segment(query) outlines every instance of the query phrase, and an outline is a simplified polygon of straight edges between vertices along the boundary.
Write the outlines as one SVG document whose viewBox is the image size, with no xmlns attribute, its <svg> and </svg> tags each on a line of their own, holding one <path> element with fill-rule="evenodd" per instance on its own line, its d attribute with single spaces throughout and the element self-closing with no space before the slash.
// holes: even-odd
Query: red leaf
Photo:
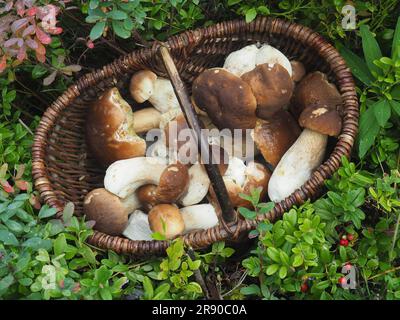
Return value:
<svg viewBox="0 0 400 320">
<path fill-rule="evenodd" d="M 4 179 L 2 179 L 1 178 L 0 183 L 2 186 L 5 192 L 10 193 L 14 193 L 14 188 L 10 185 L 8 181 Z"/>
<path fill-rule="evenodd" d="M 19 39 L 20 38 L 12 38 L 4 42 L 3 46 L 6 48 L 13 46 L 18 43 Z"/>
<path fill-rule="evenodd" d="M 32 16 L 36 15 L 37 11 L 37 7 L 33 7 L 29 8 L 26 12 L 26 13 L 28 16 Z"/>
<path fill-rule="evenodd" d="M 32 39 L 29 38 L 25 40 L 26 45 L 32 49 L 34 50 L 38 48 L 38 43 Z"/>
<path fill-rule="evenodd" d="M 29 185 L 30 184 L 26 181 L 22 180 L 19 180 L 15 181 L 15 184 L 20 190 L 25 191 L 28 189 Z"/>
<path fill-rule="evenodd" d="M 11 26 L 11 31 L 15 33 L 16 32 L 28 24 L 28 19 L 26 18 L 21 18 L 23 19 L 19 19 L 13 22 Z"/>
<path fill-rule="evenodd" d="M 35 38 L 36 42 L 38 46 L 39 47 L 35 50 L 37 54 L 41 55 L 45 55 L 46 51 L 45 47 L 40 43 L 39 39 Z"/>
<path fill-rule="evenodd" d="M 28 35 L 34 34 L 35 32 L 35 27 L 34 25 L 30 25 L 23 31 L 22 36 L 22 37 L 26 37 Z"/>
<path fill-rule="evenodd" d="M 41 206 L 40 202 L 37 196 L 33 194 L 31 194 L 31 196 L 29 200 L 30 204 L 36 209 L 38 210 L 42 207 Z"/>
<path fill-rule="evenodd" d="M 20 48 L 17 55 L 17 60 L 22 62 L 26 57 L 26 49 L 24 46 Z"/>
<path fill-rule="evenodd" d="M 3 56 L 2 57 L 0 61 L 0 73 L 1 73 L 6 69 L 7 65 L 7 59 L 5 55 Z"/>
<path fill-rule="evenodd" d="M 43 31 L 38 27 L 36 27 L 36 35 L 39 40 L 42 44 L 50 44 L 51 42 L 51 37 Z"/>
<path fill-rule="evenodd" d="M 36 52 L 36 57 L 39 62 L 44 63 L 46 59 L 45 55 L 42 55 Z"/>
</svg>

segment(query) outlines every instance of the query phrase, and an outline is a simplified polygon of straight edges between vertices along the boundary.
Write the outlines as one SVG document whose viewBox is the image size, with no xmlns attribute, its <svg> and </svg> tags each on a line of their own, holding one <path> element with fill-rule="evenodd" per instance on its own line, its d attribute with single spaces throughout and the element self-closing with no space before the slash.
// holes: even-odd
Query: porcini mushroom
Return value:
<svg viewBox="0 0 400 320">
<path fill-rule="evenodd" d="M 101 232 L 111 235 L 119 235 L 123 232 L 128 222 L 128 214 L 134 210 L 137 204 L 137 201 L 131 201 L 132 199 L 125 201 L 103 188 L 99 188 L 93 190 L 86 195 L 83 204 L 84 212 L 87 220 L 95 220 L 95 229 Z"/>
<path fill-rule="evenodd" d="M 196 230 L 202 230 L 211 228 L 218 225 L 218 218 L 214 207 L 210 204 L 199 204 L 185 207 L 180 209 L 180 212 L 184 222 L 185 227 L 183 233 L 187 233 Z"/>
<path fill-rule="evenodd" d="M 256 120 L 255 112 L 257 105 L 256 99 L 247 83 L 237 76 L 222 68 L 212 68 L 201 73 L 195 80 L 192 87 L 192 100 L 197 107 L 206 112 L 216 126 L 221 129 L 225 128 L 234 129 L 241 129 L 254 128 Z"/>
<path fill-rule="evenodd" d="M 140 210 L 135 210 L 129 217 L 128 223 L 122 234 L 126 237 L 132 240 L 137 241 L 148 241 L 153 240 L 152 235 L 153 232 L 151 231 L 148 219 L 148 215 L 144 213 L 144 212 Z"/>
<path fill-rule="evenodd" d="M 148 217 L 150 228 L 153 232 L 157 232 L 163 235 L 168 239 L 172 239 L 179 235 L 183 232 L 185 227 L 183 218 L 178 208 L 170 204 L 159 204 L 152 208 L 148 215 Z"/>
<path fill-rule="evenodd" d="M 162 160 L 154 157 L 138 157 L 134 158 L 117 161 L 110 165 L 106 171 L 104 182 L 105 189 L 122 198 L 134 193 L 141 185 L 152 184 L 158 185 L 162 173 L 167 166 Z"/>
<path fill-rule="evenodd" d="M 282 66 L 282 67 L 286 69 L 290 77 L 292 76 L 292 68 L 290 62 L 286 56 L 279 50 L 276 48 L 266 44 L 263 44 L 257 53 L 256 58 L 256 65 L 266 64 L 273 65 L 278 64 Z"/>
<path fill-rule="evenodd" d="M 313 106 L 326 106 L 330 109 L 340 109 L 342 102 L 342 98 L 335 85 L 329 82 L 326 74 L 316 71 L 305 76 L 298 84 L 295 89 L 290 110 L 296 118 L 308 107 Z"/>
<path fill-rule="evenodd" d="M 241 75 L 254 69 L 256 64 L 256 56 L 259 50 L 255 44 L 249 45 L 244 47 L 239 50 L 230 53 L 226 58 L 223 67 L 235 75 L 240 77 Z"/>
<path fill-rule="evenodd" d="M 332 91 L 332 87 L 324 85 L 319 90 L 326 90 L 326 93 L 320 92 L 321 100 L 316 100 L 304 110 L 300 116 L 300 125 L 305 128 L 296 141 L 284 155 L 275 169 L 270 180 L 268 192 L 269 196 L 272 201 L 280 201 L 288 196 L 302 185 L 310 178 L 312 173 L 318 165 L 320 165 L 323 159 L 327 143 L 328 136 L 337 136 L 341 130 L 341 118 L 334 104 L 329 107 L 323 102 L 327 102 L 325 95 Z"/>
<path fill-rule="evenodd" d="M 190 167 L 188 171 L 189 175 L 189 182 L 187 191 L 183 194 L 179 200 L 179 203 L 186 207 L 192 205 L 199 203 L 207 194 L 210 185 L 210 181 L 206 172 L 202 164 L 196 163 Z"/>
<path fill-rule="evenodd" d="M 130 86 L 130 92 L 132 96 L 138 103 L 142 103 L 148 100 L 159 112 L 164 113 L 175 108 L 180 108 L 179 103 L 176 97 L 171 83 L 168 79 L 162 78 L 157 77 L 154 73 L 148 70 L 143 70 L 134 74 L 131 79 Z"/>
<path fill-rule="evenodd" d="M 278 112 L 270 119 L 266 120 L 258 119 L 252 135 L 254 140 L 264 159 L 274 167 L 278 164 L 281 158 L 290 147 L 296 140 L 300 134 L 301 130 L 298 124 L 288 111 L 283 110 Z"/>
<path fill-rule="evenodd" d="M 273 64 L 268 63 L 258 65 L 252 70 L 242 75 L 241 77 L 250 87 L 257 101 L 257 109 L 256 113 L 258 117 L 265 119 L 269 118 L 284 107 L 289 104 L 293 89 L 293 82 L 289 73 L 283 66 L 278 63 Z"/>
<path fill-rule="evenodd" d="M 304 75 L 305 77 L 306 71 L 304 65 L 300 61 L 292 60 L 290 62 L 292 69 L 292 79 L 294 82 L 298 82 L 303 79 Z"/>
<path fill-rule="evenodd" d="M 188 170 L 186 166 L 178 162 L 178 163 L 168 165 L 161 174 L 158 185 L 147 185 L 140 187 L 137 191 L 137 196 L 145 208 L 148 209 L 157 204 L 166 203 L 174 203 L 179 199 L 188 188 L 189 176 Z"/>
<path fill-rule="evenodd" d="M 92 103 L 88 111 L 86 121 L 86 138 L 89 149 L 92 151 L 95 157 L 102 165 L 107 166 L 113 162 L 118 160 L 142 156 L 145 154 L 146 146 L 145 140 L 138 136 L 134 129 L 134 116 L 130 106 L 121 96 L 117 88 L 111 88 L 103 93 L 99 100 Z"/>
<path fill-rule="evenodd" d="M 269 181 L 271 174 L 268 169 L 261 164 L 251 160 L 245 168 L 244 173 L 245 178 L 243 183 L 241 184 L 229 177 L 225 176 L 224 178 L 224 182 L 227 188 L 229 196 L 234 207 L 244 207 L 251 208 L 252 206 L 250 202 L 242 198 L 240 195 L 241 194 L 251 195 L 252 190 L 257 188 L 260 189 L 260 199 L 263 199 L 268 189 L 267 189 Z"/>
<path fill-rule="evenodd" d="M 159 128 L 160 124 L 161 117 L 161 113 L 157 110 L 155 108 L 149 107 L 150 108 L 145 108 L 134 112 L 133 114 L 134 120 L 133 130 L 138 134 L 144 133 L 149 131 L 153 129 Z"/>
</svg>

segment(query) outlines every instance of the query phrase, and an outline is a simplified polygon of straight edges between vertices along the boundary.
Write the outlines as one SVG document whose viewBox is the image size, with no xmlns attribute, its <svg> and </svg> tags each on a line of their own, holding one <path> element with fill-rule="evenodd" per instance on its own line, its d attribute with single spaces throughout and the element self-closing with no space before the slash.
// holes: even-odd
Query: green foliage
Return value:
<svg viewBox="0 0 400 320">
<path fill-rule="evenodd" d="M 358 142 L 359 155 L 362 159 L 371 148 L 376 140 L 382 129 L 386 129 L 399 124 L 400 108 L 400 60 L 399 49 L 400 19 L 399 17 L 393 39 L 391 57 L 383 56 L 381 49 L 376 39 L 373 34 L 366 25 L 360 26 L 364 59 L 361 59 L 344 46 L 340 49 L 342 54 L 353 71 L 355 76 L 365 85 L 360 97 L 362 112 L 360 120 L 360 130 Z"/>
</svg>

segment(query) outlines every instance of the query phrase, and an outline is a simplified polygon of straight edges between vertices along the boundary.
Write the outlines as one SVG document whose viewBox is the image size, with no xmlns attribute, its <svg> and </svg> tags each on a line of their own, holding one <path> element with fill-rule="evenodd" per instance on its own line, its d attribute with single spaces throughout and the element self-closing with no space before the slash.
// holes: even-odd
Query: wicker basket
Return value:
<svg viewBox="0 0 400 320">
<path fill-rule="evenodd" d="M 308 72 L 318 70 L 327 73 L 330 80 L 336 84 L 343 98 L 343 128 L 339 137 L 330 141 L 331 145 L 330 153 L 324 162 L 304 185 L 284 200 L 276 204 L 272 211 L 257 218 L 257 220 L 268 219 L 273 222 L 294 205 L 299 205 L 308 199 L 317 197 L 327 179 L 339 168 L 342 156 L 349 156 L 358 127 L 359 110 L 355 87 L 351 72 L 335 48 L 316 33 L 304 26 L 277 19 L 262 17 L 250 23 L 240 20 L 224 22 L 206 28 L 189 31 L 173 37 L 163 44 L 169 48 L 182 80 L 190 90 L 191 84 L 198 74 L 210 67 L 221 66 L 229 53 L 254 42 L 267 43 L 281 50 L 288 58 L 302 61 Z M 66 202 L 72 201 L 75 205 L 77 215 L 82 215 L 82 203 L 85 196 L 92 189 L 103 186 L 104 171 L 100 169 L 87 149 L 84 137 L 84 123 L 88 103 L 94 100 L 106 89 L 112 86 L 117 86 L 125 98 L 136 108 L 137 106 L 129 97 L 127 90 L 129 78 L 136 70 L 149 69 L 161 76 L 166 76 L 165 67 L 156 52 L 160 44 L 154 43 L 151 48 L 138 50 L 122 57 L 98 70 L 84 76 L 66 90 L 45 112 L 36 131 L 33 148 L 33 175 L 35 186 L 45 203 L 61 212 Z M 168 241 L 134 241 L 121 237 L 112 236 L 96 231 L 90 239 L 90 243 L 101 248 L 111 249 L 119 253 L 143 255 L 163 253 L 168 245 Z M 239 219 L 237 223 L 230 224 L 230 233 L 221 225 L 211 229 L 189 233 L 183 236 L 186 243 L 194 248 L 205 247 L 217 241 L 237 238 L 255 227 L 258 222 Z"/>
</svg>

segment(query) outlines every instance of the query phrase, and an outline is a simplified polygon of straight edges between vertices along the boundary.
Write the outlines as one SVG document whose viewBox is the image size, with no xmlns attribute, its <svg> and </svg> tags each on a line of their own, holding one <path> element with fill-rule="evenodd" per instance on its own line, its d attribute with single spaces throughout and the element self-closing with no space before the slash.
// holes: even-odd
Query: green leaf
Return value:
<svg viewBox="0 0 400 320">
<path fill-rule="evenodd" d="M 400 16 L 397 21 L 396 27 L 393 39 L 392 46 L 392 58 L 393 60 L 397 60 L 400 59 Z"/>
<path fill-rule="evenodd" d="M 281 266 L 279 272 L 279 276 L 282 280 L 283 279 L 287 276 L 287 267 L 285 266 Z"/>
<path fill-rule="evenodd" d="M 48 69 L 42 65 L 38 64 L 36 64 L 34 68 L 32 70 L 32 78 L 35 79 L 36 79 L 40 78 L 47 73 Z"/>
<path fill-rule="evenodd" d="M 389 119 L 391 115 L 391 110 L 389 102 L 387 99 L 381 99 L 372 105 L 371 107 L 374 111 L 374 114 L 378 123 L 381 127 L 384 127 Z"/>
<path fill-rule="evenodd" d="M 27 247 L 32 249 L 35 250 L 43 249 L 48 250 L 52 247 L 52 241 L 48 239 L 45 240 L 39 237 L 33 237 L 27 240 L 23 243 L 22 244 L 23 247 Z"/>
<path fill-rule="evenodd" d="M 250 8 L 250 9 L 246 11 L 245 17 L 246 23 L 248 23 L 252 21 L 256 18 L 257 14 L 257 12 L 255 8 Z"/>
<path fill-rule="evenodd" d="M 260 296 L 261 294 L 260 288 L 255 284 L 251 284 L 251 285 L 244 287 L 241 288 L 240 292 L 244 295 L 253 295 Z"/>
<path fill-rule="evenodd" d="M 104 300 L 112 300 L 112 295 L 110 291 L 110 288 L 108 287 L 103 287 L 105 288 L 100 288 L 100 295 L 103 301 Z"/>
<path fill-rule="evenodd" d="M 106 22 L 104 21 L 98 21 L 93 27 L 90 32 L 90 36 L 91 40 L 95 40 L 101 37 L 102 34 L 106 25 Z"/>
<path fill-rule="evenodd" d="M 339 249 L 340 259 L 341 257 L 342 262 L 346 262 L 347 260 L 347 252 L 345 247 L 344 246 L 340 246 Z"/>
<path fill-rule="evenodd" d="M 350 50 L 344 46 L 341 46 L 340 51 L 341 55 L 343 56 L 355 77 L 357 78 L 366 85 L 370 85 L 374 80 L 374 78 L 370 71 L 369 71 L 365 61 L 355 54 Z"/>
<path fill-rule="evenodd" d="M 276 248 L 270 247 L 268 248 L 267 249 L 267 255 L 274 261 L 278 263 L 282 262 L 281 261 L 279 252 Z"/>
<path fill-rule="evenodd" d="M 143 279 L 144 297 L 146 299 L 152 299 L 154 295 L 154 291 L 152 283 L 150 279 L 146 276 Z"/>
<path fill-rule="evenodd" d="M 41 219 L 46 218 L 53 216 L 57 213 L 57 209 L 53 208 L 51 208 L 47 205 L 44 205 L 39 212 L 38 216 L 40 220 Z"/>
<path fill-rule="evenodd" d="M 112 275 L 112 271 L 107 268 L 106 266 L 103 266 L 101 267 L 95 271 L 95 280 L 96 280 L 101 284 L 105 284 L 109 279 Z"/>
<path fill-rule="evenodd" d="M 131 36 L 131 32 L 130 31 L 125 29 L 124 26 L 123 22 L 114 20 L 112 22 L 112 27 L 117 36 L 122 37 L 120 38 L 126 39 L 130 37 Z"/>
<path fill-rule="evenodd" d="M 12 274 L 8 274 L 8 275 L 4 277 L 4 278 L 0 280 L 0 293 L 6 291 L 14 282 L 14 278 Z"/>
<path fill-rule="evenodd" d="M 280 266 L 279 264 L 272 264 L 267 267 L 266 272 L 267 275 L 271 275 L 275 274 L 278 270 Z"/>
<path fill-rule="evenodd" d="M 6 230 L 0 230 L 0 242 L 1 242 L 5 245 L 19 246 L 18 245 L 19 243 L 16 237 L 10 232 Z"/>
<path fill-rule="evenodd" d="M 379 59 L 383 56 L 382 55 L 379 45 L 374 36 L 367 25 L 363 25 L 360 27 L 360 31 L 362 40 L 362 45 L 365 59 L 368 67 L 371 72 L 376 72 L 377 74 L 381 74 L 381 69 L 374 64 L 373 61 Z"/>
<path fill-rule="evenodd" d="M 359 155 L 362 159 L 373 144 L 380 130 L 380 127 L 376 119 L 373 108 L 368 108 L 361 116 L 360 120 L 359 143 Z"/>
<path fill-rule="evenodd" d="M 294 267 L 298 267 L 302 265 L 303 263 L 303 259 L 302 255 L 298 254 L 297 253 L 294 257 L 294 259 L 292 265 Z"/>
<path fill-rule="evenodd" d="M 113 10 L 109 12 L 108 11 L 107 16 L 114 20 L 123 20 L 128 18 L 127 14 L 123 11 L 119 10 Z"/>
<path fill-rule="evenodd" d="M 165 299 L 170 289 L 170 285 L 168 283 L 164 283 L 157 287 L 154 293 L 154 300 L 158 300 Z"/>
<path fill-rule="evenodd" d="M 392 108 L 397 114 L 399 117 L 400 115 L 400 102 L 393 100 L 389 102 L 391 103 L 390 104 Z"/>
<path fill-rule="evenodd" d="M 256 212 L 251 210 L 244 207 L 240 207 L 238 210 L 241 215 L 246 219 L 252 220 L 256 218 Z"/>
<path fill-rule="evenodd" d="M 67 245 L 66 239 L 64 234 L 60 234 L 54 242 L 53 244 L 54 250 L 55 255 L 58 256 L 62 254 L 66 251 Z"/>
</svg>

